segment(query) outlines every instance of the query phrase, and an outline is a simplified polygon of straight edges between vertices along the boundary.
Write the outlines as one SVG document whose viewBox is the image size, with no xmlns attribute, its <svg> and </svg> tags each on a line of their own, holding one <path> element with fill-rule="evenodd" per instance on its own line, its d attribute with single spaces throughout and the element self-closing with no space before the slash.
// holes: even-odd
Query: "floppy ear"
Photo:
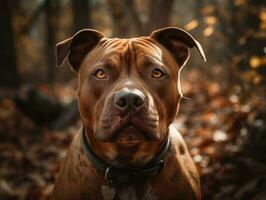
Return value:
<svg viewBox="0 0 266 200">
<path fill-rule="evenodd" d="M 160 29 L 151 33 L 150 37 L 154 39 L 159 43 L 169 50 L 169 51 L 174 57 L 180 67 L 184 65 L 187 61 L 189 57 L 189 49 L 187 48 L 191 48 L 196 47 L 204 61 L 206 61 L 206 58 L 203 50 L 199 42 L 195 39 L 187 32 L 179 28 L 173 27 L 170 27 L 166 28 Z"/>
<path fill-rule="evenodd" d="M 74 36 L 65 40 L 61 42 L 56 45 L 56 53 L 57 65 L 61 65 L 66 58 L 67 58 L 72 68 L 75 72 L 78 72 L 81 63 L 84 58 L 88 52 L 92 50 L 104 36 L 103 34 L 95 30 L 89 29 L 83 29 L 75 34 Z"/>
</svg>

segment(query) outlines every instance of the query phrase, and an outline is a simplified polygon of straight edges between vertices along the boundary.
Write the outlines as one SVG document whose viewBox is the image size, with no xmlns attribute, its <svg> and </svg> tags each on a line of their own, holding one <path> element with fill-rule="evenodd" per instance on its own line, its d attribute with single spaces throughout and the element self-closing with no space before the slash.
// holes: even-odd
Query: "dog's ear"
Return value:
<svg viewBox="0 0 266 200">
<path fill-rule="evenodd" d="M 189 49 L 187 48 L 191 48 L 196 47 L 204 61 L 206 61 L 206 58 L 203 50 L 199 42 L 190 35 L 190 34 L 183 30 L 179 28 L 173 27 L 170 27 L 166 28 L 160 29 L 151 33 L 150 37 L 154 39 L 166 48 L 174 57 L 180 67 L 184 65 L 187 61 L 189 57 Z"/>
<path fill-rule="evenodd" d="M 56 53 L 57 65 L 61 65 L 66 58 L 67 58 L 72 68 L 75 72 L 78 72 L 79 68 L 80 65 L 86 54 L 93 49 L 104 36 L 103 34 L 95 30 L 89 29 L 83 29 L 75 34 L 74 36 L 65 40 L 61 42 L 56 45 Z"/>
</svg>

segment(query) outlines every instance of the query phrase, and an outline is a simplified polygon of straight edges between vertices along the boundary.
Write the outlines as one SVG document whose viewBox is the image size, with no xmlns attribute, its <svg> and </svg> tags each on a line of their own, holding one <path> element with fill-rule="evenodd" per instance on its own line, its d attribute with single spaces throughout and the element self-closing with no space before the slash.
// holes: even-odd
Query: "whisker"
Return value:
<svg viewBox="0 0 266 200">
<path fill-rule="evenodd" d="M 193 100 L 191 98 L 184 96 L 183 96 L 180 98 L 187 100 Z"/>
</svg>

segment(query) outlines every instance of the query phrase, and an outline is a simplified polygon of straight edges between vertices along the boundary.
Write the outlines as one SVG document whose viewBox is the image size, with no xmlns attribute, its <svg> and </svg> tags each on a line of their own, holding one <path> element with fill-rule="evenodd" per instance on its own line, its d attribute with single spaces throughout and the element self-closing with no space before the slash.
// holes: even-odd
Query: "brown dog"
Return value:
<svg viewBox="0 0 266 200">
<path fill-rule="evenodd" d="M 78 85 L 77 94 L 79 109 L 83 125 L 74 138 L 56 181 L 53 194 L 53 199 L 58 200 L 133 200 L 137 199 L 144 200 L 192 200 L 201 198 L 199 176 L 185 144 L 181 136 L 171 124 L 175 118 L 178 110 L 179 101 L 182 96 L 180 85 L 180 71 L 189 57 L 189 48 L 196 47 L 205 61 L 205 56 L 200 44 L 188 33 L 178 28 L 170 27 L 153 32 L 149 37 L 143 37 L 126 39 L 114 38 L 105 38 L 103 34 L 94 30 L 81 30 L 72 37 L 62 42 L 57 45 L 57 64 L 59 65 L 67 58 L 72 68 L 78 75 Z"/>
</svg>

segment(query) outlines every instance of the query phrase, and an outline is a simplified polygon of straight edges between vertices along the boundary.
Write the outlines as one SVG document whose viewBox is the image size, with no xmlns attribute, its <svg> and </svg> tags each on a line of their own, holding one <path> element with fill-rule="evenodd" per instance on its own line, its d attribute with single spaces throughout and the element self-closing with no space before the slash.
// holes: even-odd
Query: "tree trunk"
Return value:
<svg viewBox="0 0 266 200">
<path fill-rule="evenodd" d="M 129 37 L 131 33 L 130 30 L 132 29 L 130 29 L 132 25 L 131 25 L 129 20 L 128 19 L 128 14 L 127 16 L 125 1 L 123 0 L 108 0 L 109 8 L 109 9 L 111 13 L 113 26 L 112 31 L 113 29 L 113 35 L 116 37 Z"/>
<path fill-rule="evenodd" d="M 137 34 L 141 35 L 144 34 L 144 26 L 141 20 L 140 15 L 138 11 L 136 6 L 136 2 L 133 0 L 126 0 L 126 4 L 128 11 L 131 16 L 131 19 L 135 27 Z"/>
<path fill-rule="evenodd" d="M 73 19 L 73 31 L 74 33 L 82 29 L 87 28 L 92 28 L 92 25 L 90 17 L 90 11 L 89 13 L 91 7 L 90 2 L 90 0 L 72 0 Z"/>
<path fill-rule="evenodd" d="M 146 33 L 149 33 L 159 28 L 163 28 L 164 27 L 169 26 L 170 21 L 172 13 L 173 3 L 174 5 L 174 0 L 150 0 L 150 4 L 149 9 L 150 7 L 149 16 L 149 20 L 147 26 Z"/>
<path fill-rule="evenodd" d="M 45 4 L 46 24 L 46 50 L 48 69 L 48 74 L 47 72 L 48 78 L 48 82 L 50 83 L 54 81 L 55 77 L 55 68 L 56 64 L 55 59 L 55 50 L 56 38 L 57 26 L 58 16 L 57 14 L 59 10 L 58 7 L 58 1 L 56 0 L 46 0 Z"/>
<path fill-rule="evenodd" d="M 14 87 L 18 85 L 19 83 L 19 77 L 16 66 L 16 56 L 14 40 L 14 35 L 12 27 L 12 19 L 11 4 L 8 3 L 11 1 L 5 0 L 1 0 L 0 3 L 0 22 L 1 26 L 0 37 L 0 44 L 1 48 L 0 59 L 0 65 L 1 69 L 0 78 L 0 82 L 1 86 Z"/>
</svg>

